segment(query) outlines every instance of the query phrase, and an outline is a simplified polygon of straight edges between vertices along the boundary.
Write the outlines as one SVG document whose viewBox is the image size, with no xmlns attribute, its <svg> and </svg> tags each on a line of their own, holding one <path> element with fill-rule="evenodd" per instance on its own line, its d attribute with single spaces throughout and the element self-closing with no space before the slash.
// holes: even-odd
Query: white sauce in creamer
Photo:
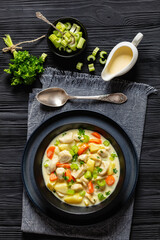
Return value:
<svg viewBox="0 0 160 240">
<path fill-rule="evenodd" d="M 112 194 L 116 187 L 119 179 L 120 171 L 120 167 L 118 155 L 112 145 L 102 135 L 94 136 L 94 132 L 89 130 L 83 130 L 73 129 L 63 133 L 59 135 L 51 141 L 45 152 L 42 163 L 42 170 L 44 181 L 46 186 L 56 197 L 65 202 L 71 205 L 74 205 L 84 207 L 98 204 L 99 203 L 107 198 Z M 108 179 L 113 180 L 114 178 L 114 182 L 112 185 L 108 185 Z M 67 171 L 71 173 L 71 181 L 66 175 Z M 81 154 L 80 150 L 82 150 L 83 146 L 86 146 L 86 150 Z M 83 157 L 87 158 L 82 162 Z M 104 144 L 109 143 L 108 147 Z M 98 143 L 94 143 L 94 141 L 98 141 Z M 50 178 L 52 174 L 53 178 Z M 81 174 L 77 173 L 81 172 Z M 91 189 L 89 188 L 91 185 Z"/>
</svg>

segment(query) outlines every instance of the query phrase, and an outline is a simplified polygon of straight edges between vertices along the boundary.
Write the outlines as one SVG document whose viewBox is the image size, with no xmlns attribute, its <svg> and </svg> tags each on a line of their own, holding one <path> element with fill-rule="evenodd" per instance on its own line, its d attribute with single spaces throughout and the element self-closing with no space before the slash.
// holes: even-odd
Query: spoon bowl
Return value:
<svg viewBox="0 0 160 240">
<path fill-rule="evenodd" d="M 115 93 L 103 95 L 95 96 L 71 96 L 67 94 L 65 90 L 61 88 L 56 87 L 54 88 L 48 88 L 38 93 L 36 97 L 38 101 L 42 104 L 46 106 L 53 107 L 60 107 L 64 105 L 68 100 L 73 99 L 90 99 L 104 101 L 112 103 L 121 104 L 127 101 L 127 96 L 122 93 Z"/>
</svg>

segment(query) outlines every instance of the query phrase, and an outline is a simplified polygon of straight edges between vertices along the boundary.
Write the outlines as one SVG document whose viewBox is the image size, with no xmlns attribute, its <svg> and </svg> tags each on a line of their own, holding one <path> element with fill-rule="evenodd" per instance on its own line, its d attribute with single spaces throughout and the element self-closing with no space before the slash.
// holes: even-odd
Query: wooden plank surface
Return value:
<svg viewBox="0 0 160 240">
<path fill-rule="evenodd" d="M 114 45 L 121 41 L 126 40 L 131 41 L 135 34 L 140 31 L 144 33 L 144 38 L 142 42 L 139 46 L 139 58 L 137 63 L 133 70 L 124 77 L 126 80 L 148 83 L 160 90 L 160 17 L 160 1 L 148 0 L 121 1 L 109 0 L 74 0 L 70 1 L 60 0 L 31 1 L 23 0 L 14 1 L 10 0 L 2 0 L 0 8 L 0 37 L 2 38 L 6 33 L 10 33 L 15 43 L 25 40 L 30 40 L 46 33 L 48 26 L 44 23 L 40 22 L 35 16 L 35 11 L 42 11 L 48 19 L 53 20 L 63 16 L 70 16 L 77 17 L 86 26 L 89 37 L 89 43 L 84 58 L 90 53 L 96 45 L 109 52 Z M 32 88 L 22 87 L 14 88 L 9 86 L 9 79 L 7 74 L 3 73 L 3 69 L 7 67 L 11 54 L 8 53 L 4 54 L 0 53 L 0 68 L 1 72 L 0 79 L 0 239 L 54 239 L 47 236 L 42 236 L 27 234 L 23 234 L 20 230 L 22 201 L 21 160 L 23 149 L 26 141 L 27 125 L 27 111 L 28 95 Z M 160 94 L 149 96 L 140 166 L 140 170 L 139 179 L 135 195 L 135 204 L 131 235 L 131 239 L 152 239 L 156 240 L 160 239 L 160 164 Z M 46 52 L 48 56 L 45 66 L 50 66 L 67 69 L 75 70 L 75 63 L 63 65 L 49 52 L 46 40 L 39 41 L 39 43 L 25 46 L 24 49 L 29 50 L 33 54 L 39 56 L 42 52 Z M 101 65 L 96 62 L 96 74 L 100 74 L 102 69 Z M 86 63 L 82 72 L 88 72 Z M 1 38 L 0 44 L 0 48 L 5 47 Z M 34 86 L 40 86 L 38 79 Z"/>
</svg>

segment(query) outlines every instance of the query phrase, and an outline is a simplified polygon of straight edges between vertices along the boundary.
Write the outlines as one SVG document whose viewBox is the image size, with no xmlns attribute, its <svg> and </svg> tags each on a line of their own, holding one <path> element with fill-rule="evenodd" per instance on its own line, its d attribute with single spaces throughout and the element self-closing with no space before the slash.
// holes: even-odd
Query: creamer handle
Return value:
<svg viewBox="0 0 160 240">
<path fill-rule="evenodd" d="M 139 32 L 134 38 L 132 42 L 132 43 L 136 48 L 138 45 L 141 41 L 143 37 L 143 34 Z"/>
</svg>

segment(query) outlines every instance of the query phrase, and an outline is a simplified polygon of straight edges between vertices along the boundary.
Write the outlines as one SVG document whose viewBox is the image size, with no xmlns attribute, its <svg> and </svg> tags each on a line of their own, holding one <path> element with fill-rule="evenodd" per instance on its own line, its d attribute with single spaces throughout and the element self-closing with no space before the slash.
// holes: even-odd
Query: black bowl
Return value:
<svg viewBox="0 0 160 240">
<path fill-rule="evenodd" d="M 137 156 L 134 147 L 129 138 L 119 125 L 118 125 L 112 120 L 98 113 L 88 111 L 84 111 L 70 111 L 59 114 L 49 119 L 39 126 L 29 139 L 25 149 L 23 157 L 22 170 L 24 184 L 30 198 L 36 206 L 48 216 L 52 218 L 56 217 L 56 220 L 71 222 L 73 224 L 90 224 L 88 223 L 99 221 L 111 215 L 121 208 L 132 195 L 136 184 L 138 171 Z M 88 207 L 83 207 L 73 206 L 63 202 L 55 196 L 46 188 L 42 174 L 42 158 L 47 147 L 53 138 L 59 134 L 70 129 L 76 128 L 80 128 L 80 127 L 98 132 L 110 141 L 118 154 L 120 162 L 120 178 L 115 190 L 106 200 L 96 205 Z"/>
<path fill-rule="evenodd" d="M 72 23 L 71 24 L 75 23 L 79 25 L 81 28 L 81 32 L 82 30 L 83 35 L 82 35 L 86 40 L 82 48 L 83 49 L 78 49 L 75 51 L 70 52 L 72 53 L 68 53 L 64 51 L 59 51 L 49 39 L 48 37 L 52 34 L 55 29 L 51 26 L 48 31 L 47 36 L 47 41 L 49 48 L 53 53 L 59 57 L 68 59 L 77 57 L 77 56 L 83 52 L 86 47 L 87 43 L 88 37 L 87 31 L 83 24 L 76 19 L 77 18 L 67 17 L 63 17 L 65 18 L 60 18 L 53 22 L 55 23 L 52 24 L 56 25 L 59 21 L 63 23 L 68 22 Z"/>
</svg>

